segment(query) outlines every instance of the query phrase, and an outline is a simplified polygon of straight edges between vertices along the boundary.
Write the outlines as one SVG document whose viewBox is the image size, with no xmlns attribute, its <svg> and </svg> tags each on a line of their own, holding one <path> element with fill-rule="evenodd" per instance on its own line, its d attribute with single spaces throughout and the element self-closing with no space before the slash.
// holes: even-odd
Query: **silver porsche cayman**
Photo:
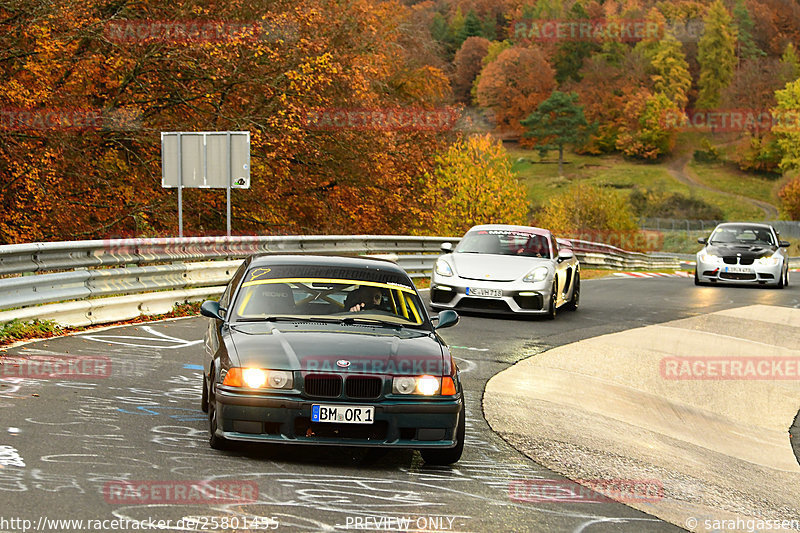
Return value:
<svg viewBox="0 0 800 533">
<path fill-rule="evenodd" d="M 569 243 L 555 238 L 549 230 L 525 226 L 497 225 L 479 225 L 470 229 L 454 249 L 451 243 L 443 243 L 442 250 L 447 253 L 439 257 L 434 267 L 431 280 L 431 306 L 435 309 L 454 309 L 468 311 L 543 315 L 553 319 L 560 307 L 572 310 L 578 309 L 580 294 L 580 265 Z"/>
</svg>

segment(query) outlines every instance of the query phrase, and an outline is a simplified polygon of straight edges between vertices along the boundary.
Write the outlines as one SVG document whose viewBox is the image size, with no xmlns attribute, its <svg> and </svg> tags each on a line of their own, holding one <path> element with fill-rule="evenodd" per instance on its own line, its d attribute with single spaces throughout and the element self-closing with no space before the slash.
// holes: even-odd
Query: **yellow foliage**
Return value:
<svg viewBox="0 0 800 533">
<path fill-rule="evenodd" d="M 633 231 L 637 229 L 637 225 L 630 204 L 625 197 L 614 191 L 581 183 L 576 183 L 560 194 L 551 199 L 536 219 L 538 225 L 549 229 L 557 234 L 574 234 L 589 231 L 593 232 L 622 231 Z"/>
<path fill-rule="evenodd" d="M 512 170 L 506 151 L 501 142 L 493 140 L 489 135 L 473 136 L 455 143 L 444 153 L 436 157 L 433 171 L 425 175 L 428 181 L 427 202 L 431 209 L 428 214 L 430 218 L 428 230 L 441 235 L 460 235 L 473 225 L 486 223 L 525 224 L 528 216 L 528 206 L 526 190 Z"/>
</svg>

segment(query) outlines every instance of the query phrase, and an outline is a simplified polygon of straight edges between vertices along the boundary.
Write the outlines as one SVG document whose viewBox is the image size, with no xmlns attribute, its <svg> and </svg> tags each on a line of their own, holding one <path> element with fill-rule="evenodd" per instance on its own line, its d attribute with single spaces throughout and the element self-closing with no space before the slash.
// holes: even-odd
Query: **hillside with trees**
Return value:
<svg viewBox="0 0 800 533">
<path fill-rule="evenodd" d="M 502 161 L 507 149 L 486 135 L 546 154 L 553 149 L 567 167 L 571 156 L 618 157 L 655 168 L 689 153 L 780 187 L 774 196 L 786 218 L 797 218 L 800 158 L 800 5 L 782 0 L 348 0 L 277 0 L 262 6 L 236 0 L 211 6 L 150 0 L 135 3 L 91 0 L 50 3 L 24 0 L 0 4 L 2 55 L 0 65 L 0 243 L 176 234 L 176 191 L 161 188 L 160 131 L 251 131 L 251 189 L 233 192 L 234 231 L 241 234 L 348 233 L 458 233 L 470 220 L 537 222 L 554 216 L 544 198 L 525 198 L 524 180 Z M 318 127 L 310 118 L 321 110 L 389 114 L 405 110 L 454 118 L 438 127 L 393 127 L 389 125 Z M 220 234 L 225 228 L 225 191 L 188 189 L 183 193 L 186 234 Z M 213 37 L 169 34 L 163 29 L 174 23 L 217 29 Z M 627 202 L 662 194 L 645 184 L 622 198 Z M 690 212 L 714 213 L 714 207 L 678 201 Z M 448 209 L 456 225 L 443 221 L 437 209 Z M 81 117 L 81 124 L 64 124 L 65 115 Z M 62 117 L 57 125 L 42 122 L 53 115 Z M 470 203 L 470 190 L 482 196 Z"/>
</svg>

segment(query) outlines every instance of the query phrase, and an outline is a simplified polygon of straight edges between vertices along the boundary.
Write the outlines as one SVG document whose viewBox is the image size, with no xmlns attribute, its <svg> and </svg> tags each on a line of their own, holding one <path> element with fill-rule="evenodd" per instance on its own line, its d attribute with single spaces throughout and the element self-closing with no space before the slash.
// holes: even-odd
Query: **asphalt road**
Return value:
<svg viewBox="0 0 800 533">
<path fill-rule="evenodd" d="M 680 531 L 675 527 L 619 503 L 576 500 L 555 502 L 520 501 L 513 488 L 542 480 L 567 481 L 516 451 L 491 431 L 480 412 L 484 385 L 491 376 L 519 360 L 580 339 L 742 305 L 761 304 L 800 307 L 800 289 L 793 286 L 785 290 L 709 287 L 697 288 L 686 278 L 584 280 L 581 309 L 575 313 L 563 311 L 555 321 L 465 316 L 459 325 L 443 332 L 461 366 L 467 399 L 467 438 L 463 459 L 452 467 L 426 467 L 416 452 L 313 447 L 247 446 L 223 453 L 208 448 L 206 418 L 200 409 L 202 335 L 206 319 L 195 318 L 93 331 L 70 337 L 41 341 L 10 349 L 6 355 L 46 356 L 77 355 L 109 357 L 112 365 L 108 377 L 80 380 L 20 379 L 5 377 L 0 383 L 0 531 L 44 530 L 63 531 L 143 530 L 98 520 L 173 520 L 166 530 L 235 531 L 431 530 L 436 531 Z M 130 501 L 131 495 L 114 492 L 115 480 L 169 484 L 173 491 L 183 482 L 213 480 L 258 496 L 220 503 L 194 491 L 189 496 L 151 492 L 151 501 Z M 51 522 L 60 519 L 84 520 L 82 526 Z M 194 519 L 192 527 L 178 527 L 178 519 Z"/>
</svg>

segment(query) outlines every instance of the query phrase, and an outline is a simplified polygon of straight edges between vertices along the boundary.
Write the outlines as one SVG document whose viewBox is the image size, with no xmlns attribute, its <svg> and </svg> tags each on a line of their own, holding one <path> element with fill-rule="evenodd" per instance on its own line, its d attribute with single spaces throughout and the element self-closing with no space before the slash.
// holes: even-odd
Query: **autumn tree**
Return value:
<svg viewBox="0 0 800 533">
<path fill-rule="evenodd" d="M 796 49 L 791 42 L 787 44 L 780 61 L 781 71 L 780 75 L 783 82 L 786 83 L 800 78 L 800 58 L 797 53 Z"/>
<path fill-rule="evenodd" d="M 501 142 L 494 140 L 490 135 L 476 135 L 455 143 L 435 159 L 435 166 L 427 178 L 429 188 L 425 196 L 429 208 L 428 212 L 432 218 L 430 225 L 439 235 L 455 235 L 464 233 L 470 226 L 485 223 L 522 224 L 527 223 L 528 209 L 526 190 L 512 170 L 508 155 Z"/>
<path fill-rule="evenodd" d="M 548 201 L 541 212 L 537 213 L 535 223 L 560 235 L 573 235 L 588 231 L 595 232 L 630 232 L 638 229 L 631 206 L 626 197 L 616 191 L 579 182 L 574 184 Z"/>
<path fill-rule="evenodd" d="M 617 141 L 622 130 L 628 127 L 630 118 L 626 114 L 626 106 L 640 90 L 650 82 L 648 73 L 649 63 L 640 53 L 629 49 L 620 60 L 620 64 L 615 64 L 603 56 L 597 55 L 587 60 L 581 71 L 581 81 L 576 84 L 567 84 L 568 89 L 577 93 L 588 122 L 597 124 L 597 128 L 591 131 L 587 140 L 582 146 L 578 147 L 580 151 L 591 153 L 609 153 L 617 150 Z"/>
<path fill-rule="evenodd" d="M 679 108 L 684 109 L 688 101 L 688 91 L 691 86 L 691 78 L 688 64 L 680 43 L 671 33 L 667 32 L 663 39 L 658 42 L 652 51 L 650 58 L 652 73 L 651 77 L 653 82 L 654 90 L 663 94 Z"/>
<path fill-rule="evenodd" d="M 582 107 L 577 104 L 578 97 L 576 93 L 565 93 L 555 90 L 550 97 L 539 105 L 535 111 L 520 123 L 527 128 L 524 137 L 533 139 L 541 154 L 551 150 L 558 150 L 559 158 L 559 175 L 563 175 L 563 152 L 565 145 L 573 145 L 580 142 L 585 138 L 588 125 Z"/>
<path fill-rule="evenodd" d="M 710 109 L 719 107 L 721 92 L 731 81 L 736 64 L 736 58 L 735 51 L 737 36 L 732 18 L 721 0 L 716 0 L 711 5 L 704 20 L 704 30 L 698 46 L 698 60 L 700 64 L 700 75 L 698 83 L 699 90 L 697 107 L 703 109 Z"/>
<path fill-rule="evenodd" d="M 470 100 L 470 93 L 474 82 L 483 67 L 482 60 L 488 52 L 490 42 L 486 39 L 482 37 L 469 37 L 464 42 L 456 54 L 454 61 L 454 70 L 452 87 L 454 95 L 457 100 L 468 104 Z"/>
<path fill-rule="evenodd" d="M 629 119 L 627 124 L 622 128 L 616 144 L 618 149 L 628 156 L 637 158 L 654 160 L 671 152 L 674 147 L 677 127 L 677 119 L 681 114 L 681 110 L 663 93 L 651 93 L 646 90 L 640 90 L 625 107 L 624 113 Z"/>
<path fill-rule="evenodd" d="M 800 178 L 794 178 L 785 184 L 779 191 L 779 196 L 781 203 L 781 211 L 789 220 L 800 220 Z"/>
<path fill-rule="evenodd" d="M 222 4 L 214 10 L 148 0 L 111 10 L 102 0 L 75 0 L 46 4 L 30 0 L 0 6 L 7 31 L 0 34 L 4 58 L 0 63 L 0 108 L 7 110 L 96 110 L 106 122 L 81 130 L 3 128 L 0 132 L 0 171 L 4 187 L 0 203 L 0 242 L 68 239 L 175 232 L 175 192 L 161 189 L 159 131 L 246 130 L 251 132 L 251 190 L 233 192 L 233 230 L 254 233 L 299 233 L 402 232 L 417 226 L 418 199 L 435 155 L 448 143 L 446 130 L 388 128 L 379 122 L 367 128 L 318 129 L 310 119 L 317 109 L 351 109 L 440 108 L 450 97 L 449 79 L 437 66 L 425 63 L 431 40 L 427 27 L 411 27 L 412 9 L 394 1 L 275 0 L 268 10 L 238 0 Z M 184 201 L 186 233 L 214 233 L 225 227 L 225 191 L 185 190 Z M 221 28 L 228 33 L 181 40 L 163 34 L 163 20 Z M 234 21 L 228 29 L 213 21 Z M 120 124 L 120 115 L 134 118 Z"/>
<path fill-rule="evenodd" d="M 772 128 L 781 151 L 781 157 L 780 168 L 785 171 L 792 169 L 800 168 L 800 79 L 786 84 L 784 89 L 776 91 L 775 95 L 777 104 L 772 110 L 773 121 L 778 123 Z"/>
<path fill-rule="evenodd" d="M 481 73 L 486 66 L 496 60 L 499 55 L 505 50 L 512 47 L 512 44 L 510 40 L 504 40 L 502 41 L 493 41 L 489 43 L 487 52 L 481 61 L 482 68 L 474 80 L 470 92 L 470 97 L 473 103 L 477 103 L 477 88 L 480 82 Z"/>
<path fill-rule="evenodd" d="M 481 74 L 477 90 L 478 103 L 483 107 L 494 111 L 495 121 L 499 128 L 521 134 L 524 130 L 519 121 L 530 114 L 540 102 L 546 99 L 555 87 L 555 73 L 539 47 L 527 48 L 512 47 L 500 53 L 496 60 L 486 66 Z"/>
</svg>

